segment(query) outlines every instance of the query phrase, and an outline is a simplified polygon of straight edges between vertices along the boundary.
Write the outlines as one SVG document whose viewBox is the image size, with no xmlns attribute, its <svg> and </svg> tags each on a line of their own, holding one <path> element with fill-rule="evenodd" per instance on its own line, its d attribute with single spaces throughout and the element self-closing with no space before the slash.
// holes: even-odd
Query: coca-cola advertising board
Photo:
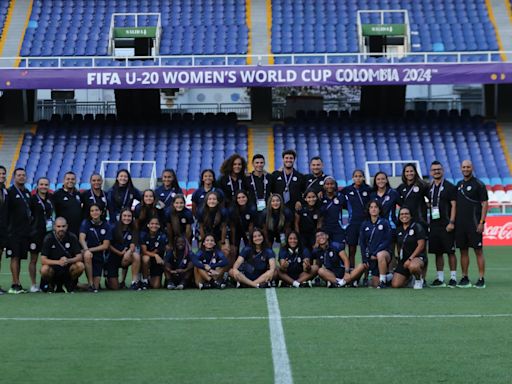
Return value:
<svg viewBox="0 0 512 384">
<path fill-rule="evenodd" d="M 483 242 L 484 246 L 508 246 L 512 245 L 512 216 L 489 216 L 486 218 L 485 231 L 484 229 Z"/>
</svg>

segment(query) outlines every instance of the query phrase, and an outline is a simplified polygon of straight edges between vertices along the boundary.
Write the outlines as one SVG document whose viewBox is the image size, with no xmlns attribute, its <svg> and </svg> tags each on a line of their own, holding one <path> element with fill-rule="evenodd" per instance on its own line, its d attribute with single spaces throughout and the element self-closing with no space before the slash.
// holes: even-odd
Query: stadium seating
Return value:
<svg viewBox="0 0 512 384">
<path fill-rule="evenodd" d="M 237 125 L 235 116 L 206 114 L 199 120 L 192 120 L 192 114 L 173 114 L 173 119 L 153 124 L 123 124 L 116 121 L 114 116 L 97 115 L 94 121 L 92 115 L 55 117 L 50 121 L 40 121 L 35 135 L 29 133 L 25 135 L 16 166 L 27 168 L 27 182 L 33 184 L 40 176 L 47 176 L 52 184 L 62 182 L 65 171 L 73 170 L 76 174 L 78 182 L 87 183 L 91 174 L 100 170 L 101 162 L 105 160 L 145 160 L 156 161 L 157 176 L 166 168 L 174 168 L 182 186 L 197 185 L 201 169 L 212 168 L 218 170 L 223 160 L 236 152 L 247 158 L 247 130 L 245 126 Z M 132 177 L 151 177 L 152 165 L 133 164 L 131 168 Z M 126 168 L 126 164 L 106 166 L 106 177 L 114 177 L 119 168 Z"/>
<path fill-rule="evenodd" d="M 6 19 L 7 14 L 10 3 L 10 0 L 8 1 L 1 1 L 0 4 L 0 36 L 2 35 L 4 26 Z"/>
<path fill-rule="evenodd" d="M 357 26 L 357 10 L 372 10 L 401 9 L 408 10 L 410 20 L 412 52 L 485 51 L 495 51 L 499 50 L 495 31 L 488 14 L 485 2 L 480 0 L 459 1 L 455 0 L 438 1 L 434 0 L 349 0 L 345 1 L 329 0 L 272 0 L 272 51 L 277 54 L 302 53 L 359 53 Z M 380 23 L 379 14 L 364 14 L 362 23 Z M 388 14 L 384 21 L 388 23 L 403 23 L 403 17 L 397 14 Z M 462 61 L 477 61 L 486 60 L 485 56 L 476 54 L 464 56 Z M 298 63 L 313 63 L 315 58 L 297 58 Z M 453 56 L 440 56 L 439 61 L 445 62 L 453 60 Z M 276 64 L 290 59 L 277 57 Z M 418 57 L 404 61 L 423 61 Z M 351 63 L 353 58 L 341 58 Z M 497 55 L 492 59 L 499 60 Z"/>
<path fill-rule="evenodd" d="M 246 23 L 246 15 L 245 0 L 218 1 L 214 0 L 146 0 L 138 1 L 116 0 L 42 0 L 34 2 L 29 27 L 26 32 L 20 56 L 88 56 L 107 55 L 111 14 L 131 12 L 161 13 L 161 20 L 163 29 L 160 48 L 160 55 L 197 55 L 246 54 L 248 45 L 248 29 Z M 156 16 L 139 17 L 138 26 L 156 25 Z M 116 26 L 134 26 L 134 18 L 122 17 L 116 19 Z M 51 66 L 47 64 L 33 66 Z"/>
<path fill-rule="evenodd" d="M 418 160 L 423 173 L 427 172 L 430 163 L 436 159 L 444 163 L 446 179 L 455 181 L 461 178 L 460 167 L 462 160 L 469 159 L 473 161 L 476 175 L 489 185 L 503 185 L 512 184 L 512 180 L 498 136 L 495 123 L 485 122 L 479 117 L 459 117 L 441 110 L 441 117 L 406 118 L 398 120 L 376 120 L 344 117 L 337 119 L 328 118 L 321 121 L 317 119 L 303 119 L 274 127 L 275 151 L 276 164 L 279 162 L 281 152 L 286 148 L 294 148 L 298 155 L 298 169 L 302 172 L 308 172 L 308 159 L 319 154 L 324 161 L 325 172 L 334 176 L 342 187 L 351 183 L 351 172 L 357 168 L 364 170 L 366 161 L 402 160 Z M 380 169 L 391 175 L 391 165 L 371 165 L 369 170 L 372 175 Z M 397 173 L 401 173 L 402 164 L 398 166 Z"/>
</svg>

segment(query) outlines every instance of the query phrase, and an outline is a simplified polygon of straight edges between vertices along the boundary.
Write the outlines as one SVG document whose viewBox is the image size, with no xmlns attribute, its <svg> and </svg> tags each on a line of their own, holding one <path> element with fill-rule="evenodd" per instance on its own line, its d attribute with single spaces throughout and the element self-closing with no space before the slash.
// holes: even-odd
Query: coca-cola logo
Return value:
<svg viewBox="0 0 512 384">
<path fill-rule="evenodd" d="M 501 225 L 497 225 L 493 226 L 492 225 L 486 226 L 483 234 L 487 239 L 494 240 L 507 240 L 512 239 L 512 221 L 509 221 Z"/>
</svg>

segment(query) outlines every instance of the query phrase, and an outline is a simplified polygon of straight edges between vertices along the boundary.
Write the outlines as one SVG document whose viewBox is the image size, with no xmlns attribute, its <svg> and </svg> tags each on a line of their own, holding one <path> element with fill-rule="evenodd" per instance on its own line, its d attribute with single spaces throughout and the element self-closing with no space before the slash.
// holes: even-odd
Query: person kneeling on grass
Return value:
<svg viewBox="0 0 512 384">
<path fill-rule="evenodd" d="M 292 230 L 287 236 L 285 246 L 280 249 L 279 256 L 279 266 L 277 269 L 278 276 L 281 281 L 290 286 L 297 288 L 301 286 L 308 286 L 306 283 L 315 277 L 318 271 L 318 267 L 315 265 L 311 265 L 311 255 L 309 251 L 300 244 L 298 233 Z"/>
<path fill-rule="evenodd" d="M 406 207 L 402 207 L 399 212 L 399 220 L 401 224 L 397 228 L 397 242 L 400 253 L 400 258 L 392 280 L 392 288 L 399 288 L 404 287 L 408 282 L 412 274 L 415 278 L 414 289 L 423 289 L 424 268 L 427 256 L 425 250 L 425 246 L 427 237 L 426 233 L 421 224 L 412 221 L 410 209 Z"/>
<path fill-rule="evenodd" d="M 316 245 L 313 251 L 313 256 L 317 263 L 321 266 L 318 271 L 318 276 L 327 282 L 327 287 L 333 288 L 338 287 L 342 287 L 351 282 L 349 271 L 350 265 L 349 259 L 344 250 L 345 246 L 345 243 L 329 242 L 329 235 L 323 230 L 317 230 L 316 235 Z"/>
<path fill-rule="evenodd" d="M 148 222 L 146 231 L 140 233 L 140 242 L 142 257 L 142 265 L 143 277 L 141 287 L 144 290 L 150 287 L 156 289 L 160 288 L 164 271 L 164 259 L 168 244 L 168 240 L 167 236 L 160 228 L 160 223 L 159 219 L 155 217 Z"/>
<path fill-rule="evenodd" d="M 370 287 L 387 288 L 386 282 L 392 279 L 392 275 L 388 273 L 389 265 L 391 258 L 392 234 L 391 227 L 387 219 L 380 217 L 382 209 L 380 202 L 374 200 L 367 203 L 367 208 L 369 219 L 363 222 L 361 225 L 359 237 L 360 248 L 362 251 L 362 263 L 355 267 L 351 274 L 352 279 L 358 279 L 364 274 L 369 271 L 372 275 L 372 279 Z"/>
<path fill-rule="evenodd" d="M 131 265 L 132 278 L 131 287 L 132 290 L 140 290 L 139 274 L 141 261 L 139 253 L 135 250 L 138 243 L 137 232 L 135 223 L 133 219 L 133 214 L 129 208 L 123 208 L 120 215 L 120 221 L 113 226 L 113 232 L 109 258 L 106 265 L 108 280 L 108 288 L 116 290 L 125 286 L 120 284 L 118 276 L 119 269 L 123 268 L 123 278 L 126 275 L 125 270 Z"/>
<path fill-rule="evenodd" d="M 224 254 L 216 246 L 216 242 L 214 236 L 211 234 L 207 234 L 202 241 L 200 249 L 195 255 L 191 255 L 194 266 L 194 279 L 196 284 L 199 289 L 216 288 L 222 289 L 226 286 L 224 281 L 220 281 L 223 279 L 223 275 L 227 268 L 228 260 Z"/>
<path fill-rule="evenodd" d="M 185 237 L 186 236 L 177 236 L 174 241 L 174 248 L 166 253 L 165 262 L 165 274 L 167 281 L 167 289 L 173 290 L 174 289 L 181 290 L 190 285 L 193 267 L 192 258 L 193 253 L 189 244 Z"/>
<path fill-rule="evenodd" d="M 85 267 L 82 261 L 81 247 L 76 236 L 68 231 L 67 220 L 59 216 L 54 223 L 54 231 L 48 234 L 43 241 L 41 253 L 41 289 L 45 292 L 53 292 L 56 288 L 56 292 L 63 292 L 63 284 L 68 292 L 73 292 L 76 287 L 79 277 L 84 271 Z"/>
<path fill-rule="evenodd" d="M 250 235 L 249 241 L 249 245 L 242 250 L 229 274 L 237 283 L 237 287 L 244 286 L 256 288 L 267 288 L 271 286 L 271 282 L 274 278 L 276 266 L 274 251 L 266 245 L 267 243 L 262 230 L 255 228 Z"/>
</svg>

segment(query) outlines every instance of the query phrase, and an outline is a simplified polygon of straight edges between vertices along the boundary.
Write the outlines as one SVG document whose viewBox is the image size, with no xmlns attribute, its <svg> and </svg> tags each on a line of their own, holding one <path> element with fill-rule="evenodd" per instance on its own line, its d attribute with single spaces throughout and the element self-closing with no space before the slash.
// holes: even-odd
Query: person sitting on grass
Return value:
<svg viewBox="0 0 512 384">
<path fill-rule="evenodd" d="M 309 285 L 305 284 L 315 277 L 318 271 L 318 267 L 315 265 L 311 265 L 311 255 L 308 249 L 303 247 L 299 239 L 298 232 L 292 231 L 287 236 L 286 241 L 286 245 L 280 249 L 279 256 L 279 266 L 277 269 L 278 276 L 281 281 L 290 286 L 297 288 Z"/>
<path fill-rule="evenodd" d="M 408 282 L 411 276 L 415 277 L 414 289 L 423 289 L 424 267 L 427 259 L 426 250 L 426 243 L 427 235 L 421 224 L 417 222 L 413 222 L 411 212 L 408 207 L 401 207 L 399 214 L 399 219 L 400 223 L 397 229 L 397 241 L 400 257 L 392 279 L 392 288 L 399 288 L 405 286 Z"/>
<path fill-rule="evenodd" d="M 316 231 L 316 245 L 313 250 L 313 256 L 316 261 L 316 264 L 321 266 L 318 271 L 318 276 L 327 282 L 327 287 L 333 288 L 338 287 L 343 287 L 352 281 L 349 273 L 350 263 L 347 255 L 344 249 L 344 243 L 330 242 L 328 234 L 322 229 Z"/>
<path fill-rule="evenodd" d="M 257 228 L 255 228 L 250 235 L 249 241 L 249 245 L 242 250 L 229 274 L 237 283 L 237 287 L 243 286 L 257 288 L 265 288 L 270 287 L 275 274 L 276 265 L 274 252 L 267 244 L 263 231 Z"/>
<path fill-rule="evenodd" d="M 189 244 L 185 236 L 179 236 L 175 238 L 174 243 L 175 247 L 166 253 L 165 262 L 165 271 L 164 271 L 167 281 L 167 289 L 173 290 L 174 289 L 181 290 L 190 285 L 193 268 L 192 257 L 193 253 Z"/>
<path fill-rule="evenodd" d="M 364 274 L 369 271 L 372 275 L 372 280 L 369 287 L 386 288 L 387 280 L 391 280 L 392 275 L 388 273 L 389 264 L 391 260 L 392 234 L 391 227 L 387 219 L 381 217 L 382 207 L 378 201 L 372 200 L 367 205 L 367 210 L 369 218 L 361 224 L 359 238 L 360 248 L 362 252 L 362 263 L 355 267 L 351 274 L 353 280 L 358 279 Z"/>
<path fill-rule="evenodd" d="M 73 292 L 77 286 L 78 279 L 85 269 L 84 263 L 82 261 L 81 247 L 77 238 L 74 234 L 68 231 L 68 227 L 66 219 L 59 217 L 55 220 L 54 226 L 54 230 L 46 236 L 43 242 L 41 253 L 41 289 L 45 292 L 63 292 L 63 285 L 68 292 Z"/>
<path fill-rule="evenodd" d="M 196 254 L 191 256 L 194 267 L 194 279 L 196 284 L 199 289 L 216 288 L 222 289 L 225 288 L 225 282 L 221 280 L 228 264 L 228 260 L 222 251 L 217 248 L 215 237 L 211 234 L 207 234 L 202 241 L 200 249 Z"/>
</svg>

